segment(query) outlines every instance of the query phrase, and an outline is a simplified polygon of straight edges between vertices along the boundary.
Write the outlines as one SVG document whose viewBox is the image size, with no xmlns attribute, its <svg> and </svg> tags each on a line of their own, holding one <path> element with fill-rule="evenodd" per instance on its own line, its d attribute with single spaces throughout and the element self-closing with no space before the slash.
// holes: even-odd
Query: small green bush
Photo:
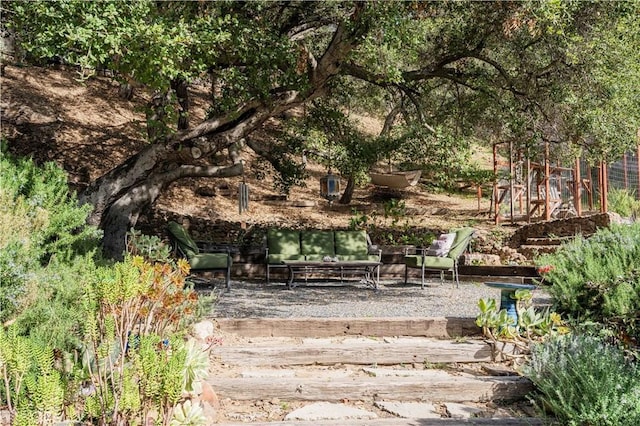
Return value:
<svg viewBox="0 0 640 426">
<path fill-rule="evenodd" d="M 15 160 L 0 151 L 0 283 L 0 323 L 14 317 L 24 299 L 30 299 L 29 283 L 35 283 L 38 279 L 39 271 L 51 264 L 54 259 L 59 262 L 72 262 L 74 258 L 96 252 L 101 232 L 95 228 L 86 225 L 86 218 L 92 206 L 79 206 L 74 196 L 69 195 L 65 172 L 51 162 L 39 168 L 33 161 L 21 159 Z"/>
<path fill-rule="evenodd" d="M 634 426 L 640 424 L 640 365 L 625 358 L 623 350 L 606 344 L 596 338 L 583 335 L 572 335 L 553 338 L 533 346 L 531 360 L 523 369 L 523 374 L 532 380 L 537 389 L 534 399 L 540 410 L 554 416 L 562 425 L 575 426 L 591 425 L 606 426 Z"/>
<path fill-rule="evenodd" d="M 580 237 L 564 245 L 554 253 L 541 256 L 535 260 L 546 282 L 550 284 L 549 291 L 553 298 L 557 310 L 563 313 L 576 324 L 585 323 L 599 323 L 613 330 L 619 337 L 637 344 L 640 340 L 640 223 L 629 225 L 613 225 L 609 228 L 600 230 L 588 239 Z"/>
<path fill-rule="evenodd" d="M 636 200 L 633 194 L 627 190 L 621 189 L 613 189 L 607 193 L 609 210 L 619 214 L 623 217 L 636 217 L 640 216 L 640 200 Z"/>
</svg>

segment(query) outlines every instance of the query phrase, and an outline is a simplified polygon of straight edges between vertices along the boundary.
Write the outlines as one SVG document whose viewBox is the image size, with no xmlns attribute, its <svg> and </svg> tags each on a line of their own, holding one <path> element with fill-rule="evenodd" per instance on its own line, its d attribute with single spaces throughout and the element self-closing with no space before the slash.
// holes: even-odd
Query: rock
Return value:
<svg viewBox="0 0 640 426">
<path fill-rule="evenodd" d="M 201 342 L 207 342 L 212 340 L 214 336 L 215 331 L 215 327 L 213 322 L 209 320 L 205 320 L 194 324 L 192 328 L 192 332 L 194 337 Z"/>
<path fill-rule="evenodd" d="M 330 403 L 326 402 L 321 402 L 308 405 L 301 408 L 290 413 L 285 416 L 285 421 L 300 420 L 314 421 L 321 420 L 335 420 L 358 419 L 371 419 L 379 417 L 375 413 L 341 404 Z"/>
<path fill-rule="evenodd" d="M 446 404 L 447 411 L 450 417 L 456 419 L 466 419 L 478 416 L 482 411 L 481 409 L 464 404 L 447 402 Z"/>
<path fill-rule="evenodd" d="M 494 266 L 498 266 L 502 265 L 501 260 L 499 255 L 492 254 L 478 253 L 468 253 L 463 255 L 463 260 L 462 264 L 467 265 L 477 265 Z"/>
<path fill-rule="evenodd" d="M 217 410 L 220 408 L 220 403 L 219 398 L 209 383 L 203 381 L 201 385 L 202 386 L 202 390 L 198 398 L 202 402 L 203 402 L 205 406 L 208 405 Z"/>
</svg>

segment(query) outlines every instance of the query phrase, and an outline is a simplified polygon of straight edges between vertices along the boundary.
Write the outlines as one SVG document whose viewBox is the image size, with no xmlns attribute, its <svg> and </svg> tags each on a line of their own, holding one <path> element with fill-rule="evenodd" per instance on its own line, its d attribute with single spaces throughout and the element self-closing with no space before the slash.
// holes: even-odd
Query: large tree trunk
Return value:
<svg viewBox="0 0 640 426">
<path fill-rule="evenodd" d="M 183 130 L 189 127 L 188 117 L 190 104 L 189 99 L 188 88 L 188 84 L 183 78 L 179 78 L 172 80 L 171 85 L 172 90 L 175 92 L 179 106 L 178 117 L 178 121 L 177 126 L 178 130 Z"/>
<path fill-rule="evenodd" d="M 348 178 L 346 187 L 339 201 L 337 201 L 341 204 L 345 204 L 346 205 L 351 203 L 353 196 L 353 195 L 355 188 L 355 181 L 353 177 L 349 176 Z"/>
<path fill-rule="evenodd" d="M 135 225 L 141 211 L 147 207 L 152 205 L 170 183 L 186 175 L 191 176 L 226 177 L 242 175 L 243 169 L 242 162 L 228 167 L 217 167 L 175 166 L 173 170 L 163 173 L 153 173 L 137 185 L 132 186 L 107 206 L 103 213 L 100 225 L 105 231 L 103 242 L 103 249 L 108 256 L 120 260 L 124 254 L 126 233 Z"/>
<path fill-rule="evenodd" d="M 120 258 L 124 252 L 126 232 L 136 224 L 139 215 L 144 208 L 151 205 L 170 183 L 185 177 L 215 177 L 241 175 L 242 166 L 231 148 L 261 126 L 267 119 L 315 98 L 324 95 L 327 82 L 339 73 L 341 64 L 360 38 L 355 36 L 363 27 L 344 23 L 337 27 L 332 40 L 318 61 L 310 59 L 308 65 L 308 86 L 305 92 L 284 88 L 274 89 L 272 97 L 267 100 L 255 100 L 239 107 L 227 115 L 208 119 L 194 127 L 172 133 L 164 133 L 162 128 L 148 129 L 151 143 L 118 167 L 110 171 L 91 184 L 79 198 L 82 203 L 89 203 L 95 206 L 88 223 L 101 226 L 104 231 L 104 247 L 106 256 Z M 194 165 L 191 154 L 197 151 L 200 158 L 207 158 L 226 149 L 231 159 L 225 167 L 212 166 L 206 167 Z M 173 85 L 184 113 L 189 105 L 185 82 L 176 81 Z M 247 146 L 269 160 L 270 150 L 256 143 Z M 153 109 L 149 117 L 151 122 L 162 122 L 161 109 Z M 158 107 L 162 107 L 167 98 L 162 95 L 155 99 Z M 353 17 L 359 16 L 364 6 L 358 3 Z"/>
</svg>

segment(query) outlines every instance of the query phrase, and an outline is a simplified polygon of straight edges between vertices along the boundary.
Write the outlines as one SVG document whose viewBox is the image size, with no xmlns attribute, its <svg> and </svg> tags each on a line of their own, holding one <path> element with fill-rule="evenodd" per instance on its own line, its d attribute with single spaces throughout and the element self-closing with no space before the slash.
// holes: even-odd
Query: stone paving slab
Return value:
<svg viewBox="0 0 640 426">
<path fill-rule="evenodd" d="M 376 413 L 342 404 L 331 403 L 323 402 L 310 404 L 293 411 L 285 416 L 285 420 L 301 420 L 305 421 L 326 420 L 335 420 L 340 419 L 344 421 L 352 419 L 373 419 L 378 417 Z"/>
<path fill-rule="evenodd" d="M 473 417 L 477 415 L 483 411 L 476 407 L 472 407 L 468 405 L 457 403 L 452 403 L 448 402 L 444 404 L 451 418 L 458 419 L 465 419 Z"/>
<path fill-rule="evenodd" d="M 441 415 L 437 412 L 435 407 L 432 403 L 414 402 L 386 401 L 375 401 L 375 406 L 398 417 L 402 418 L 425 419 L 440 419 Z"/>
</svg>

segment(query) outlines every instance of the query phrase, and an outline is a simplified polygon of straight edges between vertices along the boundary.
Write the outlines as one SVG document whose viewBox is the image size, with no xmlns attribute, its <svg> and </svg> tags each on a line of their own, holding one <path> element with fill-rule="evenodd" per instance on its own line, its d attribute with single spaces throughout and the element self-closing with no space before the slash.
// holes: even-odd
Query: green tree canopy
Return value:
<svg viewBox="0 0 640 426">
<path fill-rule="evenodd" d="M 120 254 L 126 230 L 135 223 L 142 208 L 152 203 L 171 182 L 186 177 L 239 175 L 243 150 L 253 150 L 282 174 L 301 171 L 287 153 L 304 147 L 255 136 L 266 124 L 289 110 L 306 104 L 310 110 L 319 97 L 336 110 L 363 110 L 385 119 L 386 134 L 370 142 L 343 126 L 331 128 L 340 118 L 327 108 L 323 112 L 327 139 L 342 129 L 343 137 L 336 140 L 343 150 L 358 156 L 358 167 L 344 171 L 356 177 L 374 157 L 390 145 L 416 156 L 415 149 L 454 148 L 464 157 L 464 149 L 472 140 L 487 143 L 510 141 L 534 154 L 543 141 L 554 142 L 558 152 L 569 152 L 567 146 L 586 147 L 591 155 L 611 158 L 630 146 L 640 125 L 638 105 L 638 4 L 633 2 L 532 1 L 516 2 L 347 2 L 220 1 L 216 2 L 92 2 L 58 1 L 9 2 L 9 21 L 29 61 L 43 61 L 54 56 L 76 66 L 84 77 L 99 67 L 111 68 L 122 82 L 156 91 L 148 112 L 149 145 L 115 169 L 93 182 L 80 198 L 95 207 L 90 220 L 108 230 L 105 245 L 110 254 Z M 188 88 L 195 81 L 206 81 L 211 87 L 209 115 L 200 123 L 189 120 Z M 220 153 L 229 159 L 220 164 Z"/>
</svg>

